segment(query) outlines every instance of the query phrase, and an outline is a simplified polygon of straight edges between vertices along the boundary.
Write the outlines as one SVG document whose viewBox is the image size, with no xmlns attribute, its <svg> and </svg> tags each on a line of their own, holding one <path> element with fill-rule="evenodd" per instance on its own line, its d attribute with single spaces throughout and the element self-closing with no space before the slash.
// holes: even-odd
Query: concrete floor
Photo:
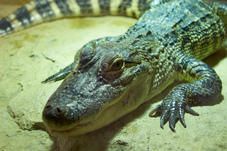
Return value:
<svg viewBox="0 0 227 151">
<path fill-rule="evenodd" d="M 64 19 L 39 25 L 5 37 L 0 39 L 0 117 L 1 121 L 0 126 L 0 151 L 26 151 L 35 150 L 39 151 L 50 150 L 61 150 L 67 151 L 71 150 L 80 151 L 161 151 L 169 150 L 178 151 L 223 151 L 227 150 L 227 99 L 227 81 L 226 77 L 227 73 L 227 50 L 222 50 L 205 60 L 210 65 L 215 69 L 222 80 L 223 84 L 223 89 L 222 93 L 224 98 L 221 102 L 217 102 L 213 105 L 193 108 L 201 115 L 197 117 L 186 115 L 187 128 L 185 129 L 178 123 L 176 127 L 177 133 L 172 133 L 166 125 L 163 131 L 159 126 L 159 118 L 149 118 L 148 115 L 151 108 L 158 103 L 151 103 L 158 100 L 166 94 L 162 93 L 151 101 L 143 105 L 134 112 L 129 114 L 112 124 L 104 128 L 81 137 L 69 138 L 56 138 L 50 139 L 48 134 L 43 129 L 41 117 L 41 112 L 48 98 L 54 91 L 60 83 L 41 84 L 40 82 L 50 75 L 58 71 L 73 61 L 73 56 L 78 49 L 90 40 L 105 36 L 117 35 L 126 31 L 128 27 L 134 24 L 137 20 L 121 17 L 102 17 L 96 18 Z M 23 1 L 19 1 L 14 5 L 5 1 L 0 2 L 0 17 L 4 16 L 23 3 Z"/>
</svg>

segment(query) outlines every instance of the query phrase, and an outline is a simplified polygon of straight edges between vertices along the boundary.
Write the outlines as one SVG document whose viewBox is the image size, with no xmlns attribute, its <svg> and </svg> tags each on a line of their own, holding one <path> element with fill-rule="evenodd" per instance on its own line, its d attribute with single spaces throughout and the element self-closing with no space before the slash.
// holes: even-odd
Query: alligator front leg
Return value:
<svg viewBox="0 0 227 151">
<path fill-rule="evenodd" d="M 172 131 L 175 131 L 175 124 L 179 119 L 181 123 L 185 128 L 186 126 L 184 119 L 184 112 L 189 113 L 196 116 L 200 115 L 190 108 L 190 106 L 196 105 L 202 102 L 208 101 L 216 98 L 220 96 L 222 87 L 221 81 L 215 71 L 206 64 L 202 62 L 187 56 L 184 56 L 176 62 L 176 66 L 175 68 L 179 74 L 179 80 L 185 80 L 191 82 L 189 83 L 182 84 L 176 87 L 166 96 L 161 104 L 157 106 L 151 111 L 150 116 L 153 116 L 157 114 L 161 114 L 160 121 L 160 125 L 163 129 L 164 124 L 169 121 L 169 126 Z"/>
</svg>

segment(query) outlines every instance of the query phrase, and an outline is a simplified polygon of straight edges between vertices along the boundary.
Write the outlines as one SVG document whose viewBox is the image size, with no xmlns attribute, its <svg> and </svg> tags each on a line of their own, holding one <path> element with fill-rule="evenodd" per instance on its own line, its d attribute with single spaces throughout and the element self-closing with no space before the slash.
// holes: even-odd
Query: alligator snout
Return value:
<svg viewBox="0 0 227 151">
<path fill-rule="evenodd" d="M 48 123 L 48 127 L 57 130 L 62 130 L 69 126 L 70 125 L 75 122 L 76 119 L 74 118 L 76 117 L 74 112 L 68 107 L 67 106 L 65 107 L 57 105 L 55 105 L 47 104 L 44 109 L 43 114 L 43 121 L 44 119 L 45 123 Z"/>
</svg>

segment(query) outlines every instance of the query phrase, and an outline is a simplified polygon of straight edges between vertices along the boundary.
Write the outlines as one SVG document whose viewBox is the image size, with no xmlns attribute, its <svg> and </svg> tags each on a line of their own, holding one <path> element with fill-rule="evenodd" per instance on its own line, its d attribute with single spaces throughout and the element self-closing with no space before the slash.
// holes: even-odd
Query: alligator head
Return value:
<svg viewBox="0 0 227 151">
<path fill-rule="evenodd" d="M 119 42 L 108 42 L 104 40 L 97 40 L 88 43 L 79 51 L 75 58 L 76 66 L 73 70 L 64 80 L 60 86 L 49 99 L 43 111 L 43 120 L 49 132 L 54 135 L 64 135 L 73 136 L 87 133 L 100 128 L 118 119 L 129 112 L 133 110 L 146 100 L 150 89 L 150 84 L 152 80 L 152 76 L 147 76 L 148 72 L 151 75 L 152 71 L 148 62 L 143 59 L 139 52 L 134 50 L 130 45 L 123 44 Z"/>
</svg>

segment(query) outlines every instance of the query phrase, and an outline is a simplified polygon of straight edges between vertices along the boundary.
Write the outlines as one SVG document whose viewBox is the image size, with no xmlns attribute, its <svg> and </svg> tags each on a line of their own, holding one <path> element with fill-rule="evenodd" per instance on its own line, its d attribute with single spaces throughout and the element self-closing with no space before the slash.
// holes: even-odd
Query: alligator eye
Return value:
<svg viewBox="0 0 227 151">
<path fill-rule="evenodd" d="M 119 57 L 120 58 L 116 58 L 113 62 L 110 67 L 110 71 L 116 71 L 121 70 L 124 64 L 123 59 Z"/>
<path fill-rule="evenodd" d="M 102 61 L 100 67 L 99 73 L 101 73 L 101 76 L 105 79 L 111 81 L 119 77 L 120 77 L 120 76 L 124 70 L 125 64 L 124 60 L 123 59 L 123 58 L 118 55 L 114 55 L 116 56 L 106 56 Z"/>
</svg>

